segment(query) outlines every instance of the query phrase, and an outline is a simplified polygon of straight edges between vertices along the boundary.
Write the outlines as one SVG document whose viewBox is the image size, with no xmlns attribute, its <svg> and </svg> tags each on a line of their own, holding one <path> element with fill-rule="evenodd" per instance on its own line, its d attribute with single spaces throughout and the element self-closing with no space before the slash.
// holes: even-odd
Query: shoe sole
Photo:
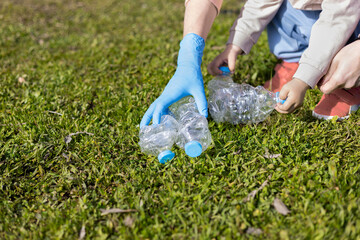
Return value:
<svg viewBox="0 0 360 240">
<path fill-rule="evenodd" d="M 351 116 L 349 116 L 352 112 L 356 112 L 360 107 L 360 105 L 352 105 L 349 110 L 349 115 L 342 117 L 338 117 L 338 119 L 336 120 L 341 121 L 347 119 Z M 312 116 L 318 119 L 323 120 L 330 120 L 334 118 L 335 117 L 337 116 L 332 116 L 322 115 L 317 113 L 313 111 L 312 112 Z"/>
</svg>

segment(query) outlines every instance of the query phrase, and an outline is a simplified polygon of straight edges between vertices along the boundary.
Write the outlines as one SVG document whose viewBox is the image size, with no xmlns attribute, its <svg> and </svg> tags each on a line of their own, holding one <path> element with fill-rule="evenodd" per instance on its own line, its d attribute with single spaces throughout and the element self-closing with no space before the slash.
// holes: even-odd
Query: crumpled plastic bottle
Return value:
<svg viewBox="0 0 360 240">
<path fill-rule="evenodd" d="M 140 140 L 139 144 L 142 152 L 152 155 L 157 156 L 160 163 L 165 163 L 171 160 L 176 155 L 171 150 L 173 146 L 177 141 L 178 135 L 178 129 L 179 125 L 175 118 L 169 115 L 162 115 L 160 124 L 154 125 L 143 126 L 140 130 L 139 136 Z"/>
<path fill-rule="evenodd" d="M 234 83 L 230 75 L 230 70 L 226 67 L 219 68 L 223 71 L 223 75 L 217 76 L 208 83 L 209 92 L 208 105 L 210 114 L 215 122 L 228 122 L 234 124 L 240 124 L 258 123 L 264 121 L 274 109 L 278 101 L 284 104 L 285 100 L 280 100 L 279 93 L 272 93 L 261 86 L 253 87 L 251 85 Z"/>
<path fill-rule="evenodd" d="M 193 97 L 186 97 L 171 105 L 169 109 L 179 124 L 178 137 L 177 144 L 180 148 L 184 149 L 186 154 L 191 157 L 196 157 L 202 154 L 201 153 L 207 149 L 211 142 L 211 135 L 210 131 L 208 127 L 208 122 L 206 118 L 199 113 L 196 106 L 195 101 Z"/>
</svg>

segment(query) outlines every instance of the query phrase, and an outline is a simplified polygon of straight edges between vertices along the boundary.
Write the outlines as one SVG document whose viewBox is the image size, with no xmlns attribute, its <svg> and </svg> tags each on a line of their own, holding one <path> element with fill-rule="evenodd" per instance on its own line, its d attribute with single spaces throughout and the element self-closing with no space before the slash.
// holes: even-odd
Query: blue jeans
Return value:
<svg viewBox="0 0 360 240">
<path fill-rule="evenodd" d="M 299 10 L 292 7 L 288 0 L 285 0 L 275 16 L 267 26 L 268 40 L 270 51 L 278 58 L 288 62 L 299 62 L 302 54 L 308 46 L 311 30 L 313 25 L 318 19 L 321 12 L 320 10 L 316 11 Z M 348 42 L 349 43 L 355 40 L 360 32 L 360 21 Z"/>
</svg>

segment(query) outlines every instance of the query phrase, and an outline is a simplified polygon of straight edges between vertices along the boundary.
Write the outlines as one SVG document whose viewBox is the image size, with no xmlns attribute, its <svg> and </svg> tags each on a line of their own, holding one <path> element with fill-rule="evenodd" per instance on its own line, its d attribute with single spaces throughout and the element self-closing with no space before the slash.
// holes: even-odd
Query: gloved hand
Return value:
<svg viewBox="0 0 360 240">
<path fill-rule="evenodd" d="M 208 116 L 207 108 L 207 103 L 205 95 L 202 73 L 201 72 L 201 66 L 203 51 L 205 46 L 205 42 L 203 38 L 193 33 L 188 33 L 183 39 L 180 44 L 180 48 L 178 58 L 178 64 L 176 72 L 167 85 L 162 93 L 150 106 L 143 117 L 140 124 L 140 128 L 145 125 L 148 125 L 152 119 L 154 124 L 159 124 L 162 115 L 166 114 L 170 105 L 186 96 L 191 95 L 194 97 L 198 109 L 201 114 L 206 117 Z"/>
</svg>

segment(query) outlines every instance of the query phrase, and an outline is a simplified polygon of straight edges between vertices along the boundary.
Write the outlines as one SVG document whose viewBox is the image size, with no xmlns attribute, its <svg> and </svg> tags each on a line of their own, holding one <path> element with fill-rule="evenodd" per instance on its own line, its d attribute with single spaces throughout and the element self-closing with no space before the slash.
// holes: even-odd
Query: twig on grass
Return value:
<svg viewBox="0 0 360 240">
<path fill-rule="evenodd" d="M 0 124 L 0 126 L 9 126 L 20 125 L 24 125 L 27 123 L 21 123 L 15 124 L 9 123 L 11 124 Z"/>
<path fill-rule="evenodd" d="M 256 196 L 256 194 L 266 186 L 268 185 L 268 180 L 270 180 L 272 175 L 271 173 L 266 180 L 262 183 L 260 187 L 254 190 L 248 194 L 246 198 L 243 199 L 244 202 L 250 201 L 252 199 Z"/>
<path fill-rule="evenodd" d="M 62 156 L 66 159 L 69 160 L 69 156 L 67 154 L 63 153 L 62 152 Z"/>
<path fill-rule="evenodd" d="M 48 111 L 44 111 L 47 112 L 61 116 L 65 115 L 54 111 L 46 110 Z M 71 119 L 75 119 L 75 117 L 71 117 Z"/>
<path fill-rule="evenodd" d="M 137 210 L 135 209 L 125 209 L 113 208 L 111 209 L 100 209 L 102 217 L 104 215 L 106 215 L 112 213 L 124 213 L 137 212 Z"/>
<path fill-rule="evenodd" d="M 264 232 L 259 228 L 250 227 L 246 230 L 246 234 L 255 235 L 260 235 Z"/>
<path fill-rule="evenodd" d="M 233 155 L 239 155 L 242 151 L 241 147 L 239 150 L 233 153 Z"/>
<path fill-rule="evenodd" d="M 61 116 L 63 116 L 63 114 L 53 111 L 48 110 L 47 112 Z"/>
</svg>

